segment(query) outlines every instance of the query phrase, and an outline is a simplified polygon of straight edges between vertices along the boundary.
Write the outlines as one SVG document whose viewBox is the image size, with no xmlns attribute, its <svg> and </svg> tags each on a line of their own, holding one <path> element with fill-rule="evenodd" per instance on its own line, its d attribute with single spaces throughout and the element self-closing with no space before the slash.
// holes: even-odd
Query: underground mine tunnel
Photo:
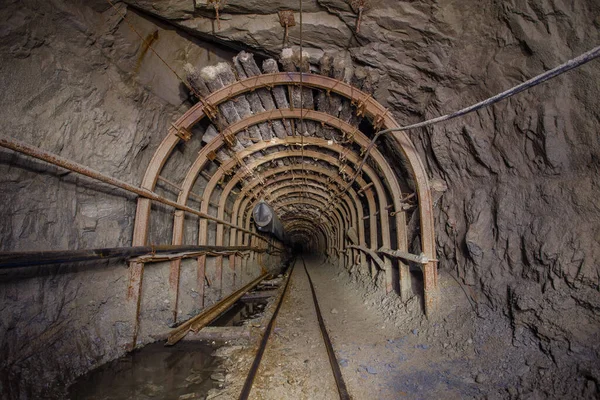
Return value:
<svg viewBox="0 0 600 400">
<path fill-rule="evenodd" d="M 600 61 L 600 3 L 596 0 L 406 0 L 123 0 L 4 0 L 0 9 L 1 89 L 0 192 L 0 399 L 591 399 L 600 397 L 600 140 Z"/>
</svg>

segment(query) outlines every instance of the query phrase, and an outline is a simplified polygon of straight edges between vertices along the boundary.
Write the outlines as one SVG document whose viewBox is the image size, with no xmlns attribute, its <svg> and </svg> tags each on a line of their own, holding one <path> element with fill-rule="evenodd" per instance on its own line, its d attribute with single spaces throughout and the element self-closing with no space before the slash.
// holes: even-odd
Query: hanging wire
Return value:
<svg viewBox="0 0 600 400">
<path fill-rule="evenodd" d="M 190 92 L 205 106 L 209 106 L 203 96 L 199 93 L 184 79 L 176 72 L 174 68 L 170 66 L 168 62 L 154 49 L 149 41 L 144 38 L 134 26 L 130 23 L 126 17 L 126 13 L 120 11 L 114 4 L 111 0 L 106 0 L 107 2 L 129 27 L 141 40 L 151 52 L 155 54 L 158 59 L 165 65 Z"/>
<path fill-rule="evenodd" d="M 358 167 L 357 172 L 349 183 L 342 191 L 339 192 L 334 196 L 339 197 L 351 187 L 359 176 L 372 148 L 373 148 L 378 138 L 389 133 L 412 130 L 432 125 L 459 117 L 492 105 L 538 85 L 600 57 L 600 45 L 589 51 L 558 66 L 534 77 L 516 86 L 487 99 L 452 113 L 407 126 L 382 130 L 376 133 L 365 150 L 365 154 Z"/>
</svg>

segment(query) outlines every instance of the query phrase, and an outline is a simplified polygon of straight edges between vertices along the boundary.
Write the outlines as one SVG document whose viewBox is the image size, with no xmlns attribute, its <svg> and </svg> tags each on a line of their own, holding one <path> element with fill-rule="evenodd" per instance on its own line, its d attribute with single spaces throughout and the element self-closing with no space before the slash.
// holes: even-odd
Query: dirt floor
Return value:
<svg viewBox="0 0 600 400">
<path fill-rule="evenodd" d="M 395 293 L 385 295 L 382 289 L 372 283 L 366 270 L 353 275 L 318 258 L 306 258 L 306 265 L 314 283 L 321 309 L 348 391 L 353 399 L 421 399 L 442 398 L 446 399 L 483 398 L 490 399 L 516 397 L 523 390 L 519 376 L 529 371 L 527 354 L 513 348 L 508 328 L 481 317 L 473 310 L 465 292 L 447 272 L 439 276 L 441 294 L 444 299 L 438 318 L 434 320 L 424 319 L 418 295 L 403 304 Z M 290 285 L 276 321 L 251 393 L 251 399 L 336 399 L 338 395 L 318 324 L 306 274 L 299 259 L 291 275 Z M 275 298 L 263 316 L 251 323 L 256 328 L 256 338 L 248 345 L 233 345 L 219 349 L 227 372 L 223 389 L 212 389 L 207 398 L 237 398 L 247 374 L 261 334 L 274 310 Z M 526 398 L 538 398 L 533 391 Z"/>
</svg>

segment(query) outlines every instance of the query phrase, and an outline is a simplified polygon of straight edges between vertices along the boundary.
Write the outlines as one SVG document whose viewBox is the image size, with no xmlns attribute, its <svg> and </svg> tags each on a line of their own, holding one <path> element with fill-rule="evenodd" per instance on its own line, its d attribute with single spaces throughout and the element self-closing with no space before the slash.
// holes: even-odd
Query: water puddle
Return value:
<svg viewBox="0 0 600 400">
<path fill-rule="evenodd" d="M 182 340 L 174 346 L 165 347 L 162 341 L 147 345 L 141 349 L 99 367 L 78 379 L 69 389 L 70 400 L 118 400 L 133 399 L 140 400 L 159 399 L 163 400 L 204 399 L 209 390 L 218 386 L 224 371 L 220 371 L 218 358 L 210 355 L 221 345 L 216 342 L 199 342 Z M 272 284 L 249 292 L 248 297 L 237 302 L 210 325 L 221 327 L 232 327 L 241 326 L 258 317 L 264 312 L 269 297 L 277 286 Z"/>
<path fill-rule="evenodd" d="M 209 325 L 212 326 L 219 326 L 223 327 L 228 326 L 240 326 L 244 324 L 244 321 L 256 318 L 263 312 L 267 304 L 267 300 L 252 300 L 250 301 L 238 301 L 228 310 Z"/>
<path fill-rule="evenodd" d="M 70 388 L 69 392 L 71 400 L 109 400 L 134 399 L 138 400 L 153 399 L 175 400 L 184 399 L 202 399 L 210 389 L 216 387 L 217 383 L 211 380 L 211 375 L 221 372 L 216 358 L 211 355 L 216 347 L 201 343 L 192 343 L 180 342 L 175 346 L 165 347 L 163 342 L 157 342 L 146 346 L 121 358 L 108 363 L 92 371 L 78 379 Z"/>
</svg>

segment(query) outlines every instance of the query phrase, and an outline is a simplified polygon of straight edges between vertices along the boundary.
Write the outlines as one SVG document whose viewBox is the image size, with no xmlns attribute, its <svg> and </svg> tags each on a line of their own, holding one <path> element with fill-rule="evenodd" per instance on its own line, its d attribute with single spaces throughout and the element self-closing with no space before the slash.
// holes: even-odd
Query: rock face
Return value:
<svg viewBox="0 0 600 400">
<path fill-rule="evenodd" d="M 468 288 L 483 320 L 505 319 L 516 351 L 525 348 L 541 353 L 524 372 L 521 395 L 562 398 L 598 396 L 600 350 L 596 338 L 599 332 L 600 184 L 599 108 L 600 71 L 597 61 L 500 104 L 456 120 L 410 133 L 436 185 L 435 217 L 440 267 L 458 277 Z M 0 12 L 0 49 L 1 115 L 7 134 L 138 185 L 150 158 L 170 123 L 189 106 L 187 91 L 121 19 L 124 12 L 137 31 L 183 76 L 185 64 L 212 65 L 234 56 L 228 49 L 244 47 L 259 54 L 279 55 L 285 35 L 276 12 L 294 9 L 296 25 L 289 30 L 290 45 L 301 44 L 297 1 L 227 1 L 219 11 L 220 30 L 213 7 L 200 0 L 129 0 L 110 8 L 105 1 L 83 1 L 6 1 Z M 450 112 L 495 94 L 600 44 L 600 2 L 555 0 L 507 1 L 480 0 L 368 1 L 356 34 L 357 12 L 344 0 L 306 0 L 303 9 L 303 45 L 313 64 L 329 51 L 346 51 L 356 67 L 371 66 L 380 76 L 372 95 L 388 108 L 400 123 L 408 124 Z M 130 319 L 121 321 L 118 310 L 124 305 L 128 274 L 123 262 L 91 266 L 58 266 L 33 279 L 10 281 L 0 284 L 0 383 L 16 399 L 57 395 L 54 387 L 44 387 L 40 382 L 56 382 L 57 389 L 85 371 L 122 353 L 131 335 Z M 51 168 L 0 149 L 0 251 L 66 249 L 130 245 L 136 199 Z M 145 304 L 141 342 L 151 341 L 157 321 L 164 326 L 171 312 L 164 286 L 166 266 L 155 266 L 143 288 L 159 294 Z M 175 177 L 195 158 L 204 132 L 199 132 L 165 168 Z M 173 219 L 166 209 L 153 215 L 149 241 L 157 245 L 168 242 Z M 187 287 L 182 315 L 194 312 L 194 287 Z M 158 193 L 174 197 L 168 186 L 159 186 Z M 399 158 L 387 146 L 387 157 Z M 185 232 L 198 228 L 192 220 Z"/>
<path fill-rule="evenodd" d="M 233 53 L 199 41 L 156 20 L 133 12 L 121 3 L 114 10 L 106 2 L 4 1 L 0 16 L 0 80 L 3 88 L 0 116 L 5 127 L 3 133 L 81 163 L 116 178 L 139 185 L 149 161 L 171 122 L 189 107 L 188 96 L 175 75 L 143 45 L 139 37 L 123 21 L 122 15 L 183 77 L 186 62 L 201 66 L 231 58 Z M 66 386 L 77 376 L 124 353 L 132 340 L 134 311 L 126 298 L 129 276 L 127 265 L 122 259 L 102 262 L 40 267 L 33 271 L 1 272 L 0 280 L 0 398 L 62 398 Z M 131 246 L 136 197 L 0 148 L 0 251 L 59 250 Z M 167 331 L 173 322 L 173 309 L 168 292 L 168 263 L 150 265 L 146 270 L 142 293 L 153 294 L 142 297 L 139 344 L 145 344 Z M 182 264 L 178 318 L 186 319 L 198 312 L 200 306 L 196 284 L 196 262 L 185 260 Z M 183 150 L 165 166 L 168 175 L 176 180 L 195 157 L 204 133 L 199 131 Z M 149 244 L 170 244 L 172 214 L 166 209 L 152 221 Z M 159 183 L 156 191 L 172 199 L 177 194 L 168 186 Z M 209 289 L 205 297 L 205 305 L 214 302 L 218 295 Z"/>
<path fill-rule="evenodd" d="M 444 183 L 448 190 L 438 195 L 435 207 L 440 267 L 454 274 L 473 290 L 480 315 L 499 314 L 511 320 L 514 346 L 539 346 L 544 356 L 572 378 L 552 383 L 533 372 L 527 379 L 538 393 L 556 397 L 586 393 L 586 388 L 563 383 L 597 381 L 600 373 L 590 360 L 598 360 L 599 348 L 593 339 L 598 331 L 600 228 L 598 215 L 600 188 L 598 177 L 600 145 L 597 138 L 600 114 L 596 106 L 600 82 L 600 72 L 595 62 L 493 107 L 459 119 L 411 133 L 432 177 Z M 324 52 L 348 50 L 356 66 L 370 66 L 381 74 L 374 98 L 389 107 L 399 122 L 408 124 L 450 112 L 493 95 L 581 53 L 600 43 L 600 4 L 592 0 L 572 2 L 543 0 L 498 2 L 490 1 L 369 1 L 363 13 L 359 34 L 355 33 L 356 10 L 343 0 L 318 0 L 304 4 L 303 45 L 314 63 Z M 277 10 L 294 9 L 297 26 L 290 28 L 290 44 L 299 45 L 298 2 L 226 2 L 220 11 L 220 29 L 216 28 L 214 7 L 197 0 L 195 12 L 173 18 L 180 2 L 170 2 L 169 12 L 156 11 L 157 2 L 130 2 L 195 35 L 237 45 L 241 43 L 256 51 L 277 54 L 281 48 L 284 32 L 278 21 Z"/>
</svg>

